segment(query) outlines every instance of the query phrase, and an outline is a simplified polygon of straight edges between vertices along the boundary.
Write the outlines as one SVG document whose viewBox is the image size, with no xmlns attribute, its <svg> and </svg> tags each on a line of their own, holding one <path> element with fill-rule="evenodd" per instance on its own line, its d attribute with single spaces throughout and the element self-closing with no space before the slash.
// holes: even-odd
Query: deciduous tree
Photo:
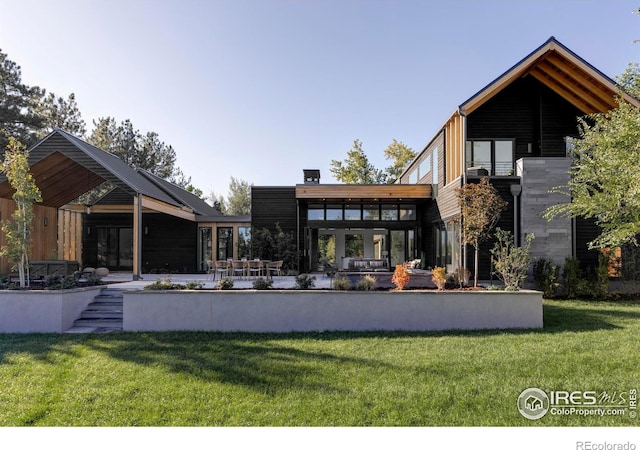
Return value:
<svg viewBox="0 0 640 450">
<path fill-rule="evenodd" d="M 29 170 L 28 151 L 22 144 L 13 137 L 8 137 L 8 144 L 1 167 L 2 171 L 15 191 L 12 197 L 16 204 L 16 208 L 11 219 L 3 221 L 2 227 L 7 243 L 0 252 L 2 256 L 7 258 L 13 265 L 14 270 L 18 271 L 21 288 L 27 286 L 29 278 L 29 254 L 31 242 L 30 237 L 34 215 L 33 210 L 33 204 L 42 200 L 40 192 Z"/>
<path fill-rule="evenodd" d="M 479 251 L 480 243 L 484 242 L 490 235 L 491 231 L 497 223 L 503 210 L 506 208 L 507 204 L 500 196 L 497 190 L 490 183 L 488 177 L 483 177 L 479 183 L 468 183 L 456 189 L 456 193 L 458 205 L 461 209 L 462 219 L 462 240 L 463 244 L 469 244 L 473 246 L 475 251 L 474 262 L 474 286 L 478 285 L 478 273 Z"/>
<path fill-rule="evenodd" d="M 573 146 L 573 156 L 569 180 L 566 186 L 556 187 L 551 191 L 567 195 L 567 202 L 550 207 L 544 213 L 544 217 L 550 220 L 557 216 L 581 217 L 595 220 L 601 231 L 600 235 L 589 243 L 589 248 L 619 247 L 625 244 L 639 245 L 637 237 L 640 231 L 640 109 L 621 100 L 618 107 L 606 113 L 594 114 L 585 119 L 579 119 L 579 138 L 570 140 Z"/>
<path fill-rule="evenodd" d="M 350 184 L 382 184 L 386 182 L 387 176 L 382 170 L 376 169 L 374 165 L 370 163 L 362 148 L 362 142 L 357 139 L 353 143 L 353 147 L 347 152 L 347 156 L 344 161 L 332 160 L 330 170 L 336 180 L 343 183 Z"/>
</svg>

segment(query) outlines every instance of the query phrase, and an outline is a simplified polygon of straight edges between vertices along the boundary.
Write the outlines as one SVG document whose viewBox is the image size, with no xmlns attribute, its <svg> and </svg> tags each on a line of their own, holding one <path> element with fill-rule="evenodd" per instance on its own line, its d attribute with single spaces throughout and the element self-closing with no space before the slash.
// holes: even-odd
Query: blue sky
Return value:
<svg viewBox="0 0 640 450">
<path fill-rule="evenodd" d="M 344 159 L 354 140 L 359 138 L 372 163 L 381 168 L 387 165 L 382 152 L 394 138 L 420 152 L 456 107 L 552 36 L 612 78 L 622 73 L 630 62 L 639 62 L 640 17 L 632 12 L 640 2 L 623 0 L 400 1 L 150 0 L 71 1 L 67 0 L 0 0 L 0 49 L 22 67 L 23 82 L 43 87 L 62 97 L 74 92 L 89 131 L 95 118 L 106 116 L 130 120 L 141 132 L 154 131 L 177 151 L 178 165 L 204 193 L 226 194 L 231 175 L 257 185 L 291 185 L 301 182 L 303 168 L 320 168 L 323 182 L 335 182 L 329 171 L 331 159 Z"/>
</svg>

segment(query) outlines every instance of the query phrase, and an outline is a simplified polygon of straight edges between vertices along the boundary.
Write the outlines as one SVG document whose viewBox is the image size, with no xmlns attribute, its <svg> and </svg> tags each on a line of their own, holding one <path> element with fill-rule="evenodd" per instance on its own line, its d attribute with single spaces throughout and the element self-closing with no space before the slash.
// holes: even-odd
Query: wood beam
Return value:
<svg viewBox="0 0 640 450">
<path fill-rule="evenodd" d="M 395 184 L 391 185 L 320 185 L 296 185 L 296 198 L 303 199 L 330 199 L 353 200 L 391 200 L 414 199 L 426 199 L 431 198 L 431 185 L 422 184 L 418 185 Z"/>
<path fill-rule="evenodd" d="M 578 97 L 565 89 L 564 86 L 560 85 L 553 79 L 549 78 L 547 74 L 537 69 L 535 69 L 530 72 L 532 76 L 573 105 L 585 114 L 591 114 L 596 112 L 600 112 L 597 107 L 580 97 Z"/>
<path fill-rule="evenodd" d="M 185 219 L 195 222 L 196 220 L 195 214 L 190 210 L 183 209 L 176 206 L 170 205 L 161 201 L 150 198 L 151 197 L 141 196 L 141 206 L 159 212 Z"/>
</svg>

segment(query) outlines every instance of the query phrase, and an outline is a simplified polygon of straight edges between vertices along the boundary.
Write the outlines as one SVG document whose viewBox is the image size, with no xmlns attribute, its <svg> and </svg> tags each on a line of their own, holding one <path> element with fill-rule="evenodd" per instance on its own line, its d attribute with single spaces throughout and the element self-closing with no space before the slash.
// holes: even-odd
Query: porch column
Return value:
<svg viewBox="0 0 640 450">
<path fill-rule="evenodd" d="M 142 201 L 141 194 L 139 193 L 134 197 L 133 220 L 133 281 L 142 279 L 141 274 L 142 241 Z"/>
</svg>

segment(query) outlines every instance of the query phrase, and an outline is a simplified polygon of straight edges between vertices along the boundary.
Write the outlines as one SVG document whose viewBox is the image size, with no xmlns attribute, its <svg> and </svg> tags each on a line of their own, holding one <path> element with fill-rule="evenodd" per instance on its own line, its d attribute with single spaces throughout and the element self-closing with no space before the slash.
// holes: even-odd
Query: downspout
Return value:
<svg viewBox="0 0 640 450">
<path fill-rule="evenodd" d="M 142 194 L 137 192 L 137 200 L 136 211 L 138 219 L 136 224 L 136 228 L 134 231 L 137 237 L 136 250 L 138 257 L 137 256 L 136 267 L 134 268 L 133 281 L 142 279 L 141 273 L 142 261 L 142 219 Z"/>
</svg>

